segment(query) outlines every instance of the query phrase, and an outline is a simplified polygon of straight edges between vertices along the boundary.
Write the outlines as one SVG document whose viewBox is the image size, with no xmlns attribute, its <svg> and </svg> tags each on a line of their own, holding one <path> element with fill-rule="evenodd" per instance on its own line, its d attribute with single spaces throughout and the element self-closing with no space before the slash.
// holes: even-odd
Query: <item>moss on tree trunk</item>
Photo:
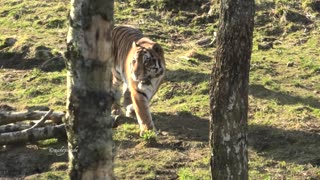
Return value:
<svg viewBox="0 0 320 180">
<path fill-rule="evenodd" d="M 211 165 L 212 175 L 212 179 L 218 180 L 223 179 L 248 179 L 248 166 L 247 143 L 247 126 L 248 94 L 249 72 L 252 45 L 254 6 L 254 0 L 222 0 L 220 3 L 220 23 L 217 40 L 216 63 L 213 68 L 211 79 L 210 105 L 211 109 L 210 136 L 210 142 L 212 149 Z"/>
<path fill-rule="evenodd" d="M 70 25 L 67 40 L 67 45 L 66 60 L 68 70 L 67 75 L 67 116 L 65 121 L 68 138 L 70 179 L 114 179 L 113 170 L 113 152 L 112 129 L 112 123 L 110 115 L 111 107 L 113 99 L 111 94 L 112 78 L 111 69 L 113 65 L 111 53 L 111 31 L 113 27 L 113 0 L 71 0 L 70 21 Z"/>
</svg>

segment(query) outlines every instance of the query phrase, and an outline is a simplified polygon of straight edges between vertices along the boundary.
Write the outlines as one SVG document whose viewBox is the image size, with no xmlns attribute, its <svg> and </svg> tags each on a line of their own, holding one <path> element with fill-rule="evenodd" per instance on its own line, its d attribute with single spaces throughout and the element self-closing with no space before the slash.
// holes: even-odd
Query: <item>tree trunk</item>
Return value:
<svg viewBox="0 0 320 180">
<path fill-rule="evenodd" d="M 210 125 L 210 144 L 212 148 L 211 161 L 211 165 L 212 179 L 216 180 L 243 179 L 248 179 L 248 164 L 247 141 L 247 126 L 248 96 L 249 70 L 252 46 L 253 27 L 254 15 L 254 0 L 220 0 L 220 22 L 217 39 L 216 63 L 212 69 L 210 97 L 211 116 Z"/>
<path fill-rule="evenodd" d="M 67 50 L 66 54 L 67 62 L 67 112 L 65 121 L 68 139 L 69 157 L 69 175 L 70 179 L 114 179 L 113 170 L 113 154 L 114 147 L 112 139 L 112 122 L 110 114 L 113 99 L 111 94 L 112 78 L 111 70 L 113 63 L 111 53 L 111 32 L 113 28 L 113 9 L 114 4 L 113 0 L 71 0 L 70 20 L 70 25 L 67 40 Z"/>
</svg>

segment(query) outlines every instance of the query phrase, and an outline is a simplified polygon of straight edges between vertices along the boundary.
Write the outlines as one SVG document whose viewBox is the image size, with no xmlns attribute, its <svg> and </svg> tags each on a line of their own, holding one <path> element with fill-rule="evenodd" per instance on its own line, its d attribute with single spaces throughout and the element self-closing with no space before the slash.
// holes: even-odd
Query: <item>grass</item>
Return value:
<svg viewBox="0 0 320 180">
<path fill-rule="evenodd" d="M 68 178 L 67 173 L 66 175 L 65 171 L 56 171 L 52 172 L 49 172 L 43 173 L 40 175 L 33 175 L 26 178 L 24 179 L 29 180 L 49 180 L 47 179 L 54 180 L 67 180 Z"/>
<path fill-rule="evenodd" d="M 57 110 L 64 110 L 65 99 L 66 83 L 65 75 L 63 74 L 67 71 L 59 72 L 43 72 L 38 69 L 34 69 L 29 72 L 25 73 L 25 72 L 21 73 L 13 74 L 11 78 L 16 79 L 14 82 L 2 82 L 3 86 L 0 87 L 0 90 L 4 93 L 12 94 L 12 96 L 0 96 L 1 102 L 15 102 L 19 101 L 18 109 L 22 109 L 28 106 L 37 106 L 35 105 L 49 106 Z M 8 71 L 0 75 L 4 78 L 7 74 L 11 74 L 11 71 Z"/>
<path fill-rule="evenodd" d="M 162 45 L 165 51 L 167 70 L 165 81 L 151 102 L 152 106 L 153 118 L 157 127 L 160 131 L 156 143 L 145 143 L 155 136 L 149 133 L 144 138 L 139 137 L 139 128 L 137 122 L 126 122 L 113 131 L 116 146 L 115 173 L 118 179 L 210 179 L 208 136 L 209 102 L 209 85 L 211 69 L 214 62 L 215 47 L 201 47 L 196 43 L 203 38 L 211 38 L 217 30 L 217 14 L 207 18 L 208 9 L 203 5 L 178 6 L 173 2 L 165 0 L 155 2 L 124 0 L 115 2 L 115 23 L 134 25 L 141 29 L 145 34 Z M 319 12 L 314 9 L 311 1 L 307 0 L 301 2 L 284 0 L 279 1 L 259 0 L 256 4 L 256 22 L 250 74 L 249 113 L 249 179 L 320 179 L 319 151 L 320 105 L 320 81 L 319 26 Z M 0 3 L 0 63 L 2 67 L 0 71 L 0 102 L 14 107 L 18 110 L 24 110 L 28 106 L 47 106 L 55 110 L 65 110 L 66 69 L 44 71 L 39 67 L 47 60 L 45 56 L 60 57 L 65 48 L 65 41 L 67 30 L 67 14 L 69 6 L 69 0 L 58 1 L 18 0 L 2 1 Z M 66 168 L 62 169 L 49 166 L 45 171 L 38 174 L 31 170 L 26 174 L 31 179 L 66 179 Z M 67 145 L 54 139 L 37 142 L 41 152 L 36 155 L 39 150 L 33 150 L 37 161 L 45 157 L 50 147 L 58 148 Z M 258 49 L 258 43 L 273 43 L 273 49 L 263 51 Z M 12 46 L 3 46 L 5 38 L 14 38 L 18 41 Z M 304 22 L 307 13 L 312 15 L 310 24 Z M 39 54 L 39 49 L 48 49 L 48 54 Z M 53 163 L 61 163 L 66 167 L 66 158 Z M 16 150 L 16 155 L 30 152 Z M 35 161 L 30 167 L 37 166 Z M 287 65 L 293 63 L 292 67 Z"/>
<path fill-rule="evenodd" d="M 157 141 L 156 140 L 156 132 L 152 131 L 147 131 L 142 134 L 142 139 L 147 142 Z"/>
<path fill-rule="evenodd" d="M 178 170 L 178 173 L 179 179 L 184 180 L 207 180 L 211 179 L 210 175 L 208 174 L 208 170 L 203 170 L 196 168 L 182 168 Z"/>
</svg>

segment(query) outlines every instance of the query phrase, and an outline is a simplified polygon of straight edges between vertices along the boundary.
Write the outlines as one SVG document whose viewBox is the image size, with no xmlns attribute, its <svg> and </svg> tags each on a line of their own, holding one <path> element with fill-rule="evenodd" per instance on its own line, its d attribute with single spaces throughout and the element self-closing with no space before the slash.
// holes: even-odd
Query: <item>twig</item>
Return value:
<svg viewBox="0 0 320 180">
<path fill-rule="evenodd" d="M 53 113 L 53 110 L 50 110 L 43 116 L 42 117 L 39 121 L 40 122 L 38 122 L 31 127 L 22 131 L 23 132 L 27 132 L 35 128 L 36 127 L 40 126 L 40 125 L 44 124 L 45 120 L 46 122 L 47 117 Z"/>
<path fill-rule="evenodd" d="M 57 58 L 58 57 L 55 57 L 51 58 L 47 60 L 43 63 L 41 64 L 40 69 L 44 68 L 49 62 Z"/>
</svg>

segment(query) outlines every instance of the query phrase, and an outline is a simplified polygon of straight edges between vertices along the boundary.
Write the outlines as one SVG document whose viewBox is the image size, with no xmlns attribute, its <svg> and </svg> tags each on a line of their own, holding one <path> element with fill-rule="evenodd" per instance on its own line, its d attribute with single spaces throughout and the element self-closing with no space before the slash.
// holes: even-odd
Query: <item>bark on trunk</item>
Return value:
<svg viewBox="0 0 320 180">
<path fill-rule="evenodd" d="M 113 63 L 111 53 L 111 31 L 113 27 L 113 0 L 71 0 L 70 25 L 67 41 L 67 66 L 68 70 L 67 79 L 68 94 L 67 99 L 67 113 L 65 123 L 68 137 L 69 155 L 69 175 L 70 179 L 114 179 L 113 170 L 113 150 L 114 148 L 112 138 L 112 121 L 110 116 L 110 112 L 113 99 L 111 95 L 111 87 L 112 75 L 111 70 Z M 77 152 L 72 150 L 77 148 Z"/>
<path fill-rule="evenodd" d="M 211 78 L 210 105 L 211 109 L 210 134 L 210 144 L 212 148 L 211 161 L 211 165 L 212 179 L 218 180 L 223 179 L 248 179 L 248 166 L 247 143 L 247 122 L 248 100 L 248 93 L 249 71 L 252 46 L 254 7 L 254 0 L 220 0 L 220 24 L 217 39 L 216 64 L 214 65 Z"/>
</svg>

